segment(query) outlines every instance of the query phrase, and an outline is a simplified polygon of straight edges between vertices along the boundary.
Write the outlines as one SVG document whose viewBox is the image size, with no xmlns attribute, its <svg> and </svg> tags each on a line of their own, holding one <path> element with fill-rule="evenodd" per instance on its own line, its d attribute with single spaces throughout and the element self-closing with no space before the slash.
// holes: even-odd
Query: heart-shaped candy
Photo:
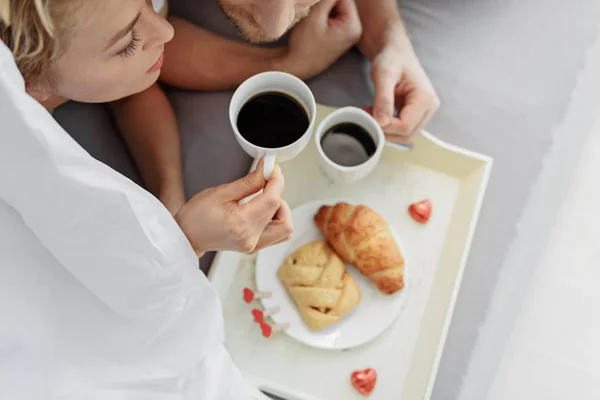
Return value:
<svg viewBox="0 0 600 400">
<path fill-rule="evenodd" d="M 411 205 L 408 210 L 411 216 L 415 220 L 420 223 L 425 223 L 429 220 L 432 210 L 432 206 L 430 200 L 422 200 L 422 201 L 415 203 Z"/>
<path fill-rule="evenodd" d="M 273 331 L 272 327 L 268 324 L 263 322 L 260 326 L 261 326 L 262 334 L 265 338 L 270 338 L 273 332 Z"/>
<path fill-rule="evenodd" d="M 264 312 L 261 310 L 256 308 L 252 310 L 252 314 L 254 317 L 255 321 L 259 323 L 263 323 L 264 321 Z"/>
<path fill-rule="evenodd" d="M 245 302 L 247 303 L 251 303 L 254 299 L 254 292 L 248 288 L 244 288 L 243 293 L 243 297 Z"/>
<path fill-rule="evenodd" d="M 358 371 L 354 371 L 351 375 L 351 381 L 356 390 L 364 396 L 369 396 L 372 392 L 374 390 L 377 378 L 377 374 L 375 369 L 371 368 L 366 368 L 368 369 Z"/>
</svg>

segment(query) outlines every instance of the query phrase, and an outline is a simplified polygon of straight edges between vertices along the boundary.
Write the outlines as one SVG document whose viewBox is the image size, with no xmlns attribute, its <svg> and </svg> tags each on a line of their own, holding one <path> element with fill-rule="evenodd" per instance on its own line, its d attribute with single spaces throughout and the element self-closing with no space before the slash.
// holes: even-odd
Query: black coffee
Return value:
<svg viewBox="0 0 600 400">
<path fill-rule="evenodd" d="M 257 95 L 246 102 L 240 110 L 237 121 L 237 128 L 241 135 L 249 142 L 257 146 L 268 148 L 277 148 L 289 145 L 301 138 L 309 127 L 309 116 L 303 107 L 298 101 L 284 93 L 276 92 L 266 92 Z"/>
<path fill-rule="evenodd" d="M 327 131 L 321 139 L 321 146 L 325 154 L 330 160 L 339 165 L 349 167 L 356 166 L 362 164 L 371 158 L 376 150 L 376 144 L 372 137 L 367 130 L 360 126 L 352 123 L 343 123 L 334 126 Z"/>
</svg>

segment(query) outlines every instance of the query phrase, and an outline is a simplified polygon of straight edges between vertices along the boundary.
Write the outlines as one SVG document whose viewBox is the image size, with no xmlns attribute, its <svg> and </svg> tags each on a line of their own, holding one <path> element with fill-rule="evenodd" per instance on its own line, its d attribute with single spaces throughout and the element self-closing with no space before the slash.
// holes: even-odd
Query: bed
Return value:
<svg viewBox="0 0 600 400">
<path fill-rule="evenodd" d="M 576 101 L 580 75 L 588 62 L 588 52 L 597 38 L 600 18 L 600 3 L 596 1 L 532 0 L 401 0 L 400 5 L 416 50 L 441 99 L 442 107 L 427 128 L 447 142 L 494 157 L 494 168 L 466 271 L 433 395 L 434 399 L 484 399 L 492 395 L 499 366 L 506 368 L 503 352 L 507 347 L 521 307 L 531 286 L 535 269 L 556 217 L 556 211 L 565 200 L 565 192 L 558 183 L 568 183 L 576 168 L 579 153 L 590 136 L 594 104 L 589 99 Z M 190 196 L 207 187 L 235 179 L 246 172 L 251 161 L 237 146 L 228 126 L 227 108 L 231 92 L 197 93 L 168 89 L 178 117 L 183 141 L 186 194 Z M 105 106 L 69 103 L 55 111 L 55 118 L 92 155 L 135 181 L 141 181 Z M 353 50 L 325 73 L 309 82 L 318 102 L 334 106 L 370 104 L 372 89 L 368 81 L 368 64 Z M 222 35 L 236 37 L 213 0 L 174 0 L 171 9 L 173 14 L 181 15 Z M 217 163 L 220 152 L 228 152 L 230 163 L 219 169 L 207 168 Z M 209 269 L 211 258 L 201 260 L 203 271 Z"/>
</svg>

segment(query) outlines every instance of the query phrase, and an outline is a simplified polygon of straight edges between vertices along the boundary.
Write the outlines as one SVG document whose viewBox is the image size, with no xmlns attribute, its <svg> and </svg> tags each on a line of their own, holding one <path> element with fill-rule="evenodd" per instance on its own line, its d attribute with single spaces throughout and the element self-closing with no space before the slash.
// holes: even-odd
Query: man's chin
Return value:
<svg viewBox="0 0 600 400">
<path fill-rule="evenodd" d="M 298 19 L 294 21 L 282 35 L 278 37 L 271 37 L 262 32 L 263 31 L 258 29 L 244 30 L 232 20 L 233 25 L 234 25 L 240 34 L 245 39 L 251 43 L 256 44 L 266 44 L 275 42 L 279 40 L 283 37 L 287 35 L 290 31 L 302 18 L 298 18 Z"/>
<path fill-rule="evenodd" d="M 232 18 L 230 18 L 230 22 L 236 29 L 240 35 L 247 41 L 253 44 L 265 44 L 272 43 L 277 41 L 287 34 L 293 25 L 288 28 L 281 36 L 275 37 L 270 36 L 264 33 L 260 27 L 256 26 L 247 27 L 243 27 L 239 24 Z"/>
<path fill-rule="evenodd" d="M 253 44 L 266 44 L 273 43 L 277 41 L 286 34 L 279 37 L 269 37 L 265 35 L 258 33 L 253 33 L 245 32 L 239 28 L 238 31 L 243 38 L 247 41 Z"/>
<path fill-rule="evenodd" d="M 238 22 L 238 18 L 244 18 L 238 15 L 239 11 L 231 8 L 219 1 L 218 3 L 221 9 L 229 21 L 236 29 L 240 35 L 247 41 L 254 44 L 266 44 L 276 42 L 284 36 L 303 18 L 309 13 L 309 10 L 296 17 L 294 21 L 282 35 L 278 37 L 272 37 L 266 34 L 258 24 L 254 22 L 250 23 L 246 27 Z"/>
</svg>

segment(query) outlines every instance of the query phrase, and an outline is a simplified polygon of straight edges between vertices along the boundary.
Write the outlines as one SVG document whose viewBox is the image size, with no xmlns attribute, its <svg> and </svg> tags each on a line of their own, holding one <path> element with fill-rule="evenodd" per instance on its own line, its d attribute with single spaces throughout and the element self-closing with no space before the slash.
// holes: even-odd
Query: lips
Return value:
<svg viewBox="0 0 600 400">
<path fill-rule="evenodd" d="M 164 60 L 164 51 L 163 51 L 155 63 L 147 72 L 149 73 L 153 73 L 159 71 L 162 67 Z"/>
</svg>

